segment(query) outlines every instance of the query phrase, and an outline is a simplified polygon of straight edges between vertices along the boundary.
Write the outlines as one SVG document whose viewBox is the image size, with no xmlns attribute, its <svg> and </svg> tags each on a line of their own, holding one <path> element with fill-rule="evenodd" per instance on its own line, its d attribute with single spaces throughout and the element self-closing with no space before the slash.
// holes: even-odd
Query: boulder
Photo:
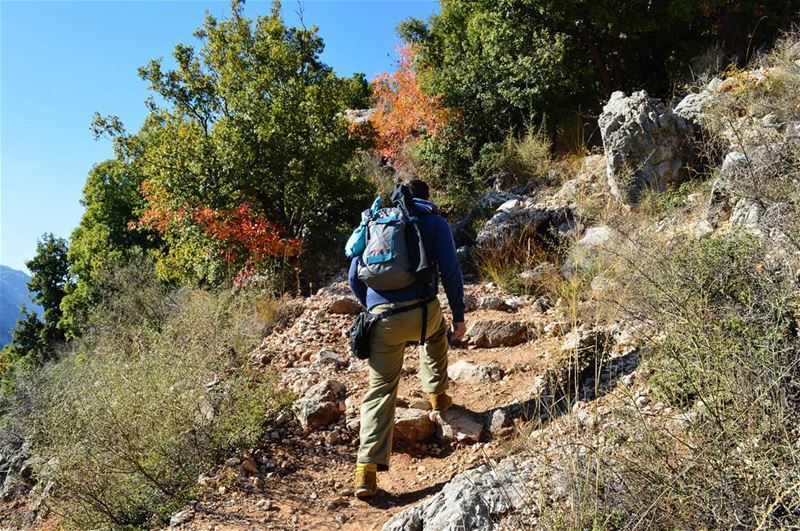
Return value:
<svg viewBox="0 0 800 531">
<path fill-rule="evenodd" d="M 485 382 L 498 381 L 502 379 L 504 375 L 502 368 L 497 363 L 474 363 L 464 360 L 460 360 L 448 366 L 448 377 L 457 382 L 478 383 Z"/>
<path fill-rule="evenodd" d="M 695 161 L 694 128 L 687 121 L 659 100 L 648 96 L 645 91 L 635 92 L 629 96 L 620 91 L 613 93 L 598 119 L 607 160 L 607 175 L 612 194 L 625 203 L 637 204 L 646 188 L 663 192 L 666 186 L 680 184 L 688 178 L 687 168 Z"/>
<path fill-rule="evenodd" d="M 471 312 L 475 311 L 478 307 L 479 303 L 477 297 L 471 294 L 464 294 L 465 312 Z"/>
<path fill-rule="evenodd" d="M 466 333 L 464 340 L 470 345 L 480 348 L 493 348 L 505 346 L 515 346 L 527 342 L 530 337 L 530 332 L 528 326 L 524 323 L 517 321 L 503 321 L 485 320 L 483 321 L 476 321 L 471 324 Z"/>
<path fill-rule="evenodd" d="M 356 315 L 360 313 L 363 309 L 360 303 L 351 297 L 343 297 L 334 301 L 329 305 L 328 310 L 330 313 L 335 314 Z"/>
<path fill-rule="evenodd" d="M 503 302 L 507 310 L 514 312 L 530 304 L 532 298 L 525 296 L 517 296 L 505 299 Z"/>
<path fill-rule="evenodd" d="M 436 425 L 436 436 L 443 441 L 453 441 L 465 444 L 471 444 L 479 442 L 482 436 L 484 426 L 484 422 L 482 417 L 470 411 L 458 406 L 452 406 L 444 412 L 437 411 L 429 412 L 430 418 Z"/>
<path fill-rule="evenodd" d="M 465 292 L 464 296 L 465 312 L 469 313 L 474 311 L 480 307 L 479 304 L 478 298 L 471 294 Z M 441 308 L 444 310 L 450 309 L 449 301 L 444 294 L 440 294 L 438 298 L 439 298 Z"/>
<path fill-rule="evenodd" d="M 675 107 L 674 112 L 679 116 L 683 118 L 688 122 L 697 125 L 701 125 L 704 118 L 704 113 L 714 101 L 715 96 L 712 90 L 705 88 L 701 92 L 690 94 L 683 98 Z"/>
<path fill-rule="evenodd" d="M 521 201 L 516 200 L 504 204 L 484 226 L 479 233 L 476 239 L 477 244 L 481 246 L 499 246 L 511 240 L 516 241 L 525 237 L 544 236 L 550 233 L 555 233 L 558 227 L 566 223 L 573 218 L 572 210 L 564 205 L 535 204 L 530 200 Z"/>
<path fill-rule="evenodd" d="M 513 200 L 525 201 L 526 197 L 510 191 L 496 190 L 491 190 L 478 197 L 477 204 L 478 208 L 482 210 L 494 210 L 503 204 Z"/>
<path fill-rule="evenodd" d="M 403 440 L 409 442 L 418 442 L 423 441 L 433 436 L 437 430 L 428 412 L 420 409 L 405 408 L 397 407 L 395 413 L 394 437 L 399 440 Z"/>
<path fill-rule="evenodd" d="M 303 429 L 307 431 L 314 430 L 336 421 L 344 410 L 345 386 L 337 381 L 328 379 L 317 384 L 308 389 L 305 395 L 293 404 L 293 409 Z"/>
<path fill-rule="evenodd" d="M 458 474 L 435 495 L 417 505 L 395 515 L 384 524 L 383 531 L 462 531 L 494 530 L 499 527 L 498 520 L 509 512 L 536 505 L 535 493 L 531 492 L 531 486 L 535 484 L 540 471 L 532 459 L 527 460 L 514 456 L 497 463 L 488 463 Z"/>
<path fill-rule="evenodd" d="M 758 146 L 745 152 L 734 151 L 727 154 L 724 160 L 717 179 L 713 185 L 706 213 L 706 219 L 712 227 L 716 228 L 724 222 L 729 220 L 732 226 L 741 228 L 752 234 L 762 236 L 769 235 L 777 237 L 781 231 L 780 209 L 769 209 L 769 201 L 765 196 L 763 187 L 772 180 L 771 176 L 790 175 L 792 163 L 783 156 L 783 151 L 790 151 L 781 145 Z M 767 216 L 768 209 L 778 213 L 777 223 L 772 223 Z"/>
<path fill-rule="evenodd" d="M 500 297 L 492 296 L 488 296 L 486 297 L 482 297 L 479 299 L 477 307 L 483 310 L 504 310 L 505 306 L 504 302 Z"/>
</svg>

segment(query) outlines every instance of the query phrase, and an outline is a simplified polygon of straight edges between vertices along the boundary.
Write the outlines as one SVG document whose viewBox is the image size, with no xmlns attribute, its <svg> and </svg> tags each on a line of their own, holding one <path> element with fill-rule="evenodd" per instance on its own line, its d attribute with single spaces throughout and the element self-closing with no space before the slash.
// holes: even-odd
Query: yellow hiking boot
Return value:
<svg viewBox="0 0 800 531">
<path fill-rule="evenodd" d="M 429 393 L 428 395 L 428 399 L 434 411 L 443 411 L 450 407 L 453 402 L 451 397 L 444 392 L 439 394 Z"/>
<path fill-rule="evenodd" d="M 377 492 L 377 465 L 372 463 L 357 463 L 355 476 L 354 495 L 360 499 L 365 499 L 374 496 Z"/>
</svg>

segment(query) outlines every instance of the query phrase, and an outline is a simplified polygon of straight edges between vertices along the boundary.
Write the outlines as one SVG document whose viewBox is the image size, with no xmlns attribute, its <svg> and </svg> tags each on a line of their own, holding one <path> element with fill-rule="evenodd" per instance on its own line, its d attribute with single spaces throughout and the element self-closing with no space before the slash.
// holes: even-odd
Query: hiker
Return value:
<svg viewBox="0 0 800 531">
<path fill-rule="evenodd" d="M 369 288 L 359 277 L 359 262 L 362 256 L 353 256 L 350 266 L 349 277 L 350 289 L 361 303 L 372 314 L 414 306 L 413 310 L 401 311 L 376 321 L 369 331 L 369 390 L 364 398 L 361 408 L 360 447 L 358 452 L 355 479 L 355 495 L 360 498 L 369 498 L 377 493 L 377 470 L 388 471 L 392 444 L 397 389 L 403 362 L 404 349 L 408 342 L 420 343 L 420 360 L 419 377 L 433 410 L 443 411 L 452 404 L 452 398 L 446 394 L 447 384 L 448 349 L 447 326 L 437 297 L 439 276 L 446 293 L 453 316 L 452 339 L 462 340 L 466 329 L 464 319 L 465 312 L 463 279 L 450 227 L 433 203 L 429 201 L 429 187 L 423 180 L 413 179 L 405 184 L 412 199 L 422 243 L 418 254 L 424 253 L 431 267 L 420 273 L 410 286 L 401 289 L 385 290 Z"/>
</svg>

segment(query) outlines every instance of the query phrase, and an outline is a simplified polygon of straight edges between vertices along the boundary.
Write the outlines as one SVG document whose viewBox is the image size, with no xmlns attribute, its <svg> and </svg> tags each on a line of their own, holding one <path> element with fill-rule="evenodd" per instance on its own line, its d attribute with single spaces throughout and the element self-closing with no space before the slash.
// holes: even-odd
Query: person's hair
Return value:
<svg viewBox="0 0 800 531">
<path fill-rule="evenodd" d="M 427 183 L 423 180 L 414 178 L 409 180 L 405 183 L 410 190 L 413 197 L 425 200 L 428 200 L 430 196 L 429 187 Z"/>
</svg>

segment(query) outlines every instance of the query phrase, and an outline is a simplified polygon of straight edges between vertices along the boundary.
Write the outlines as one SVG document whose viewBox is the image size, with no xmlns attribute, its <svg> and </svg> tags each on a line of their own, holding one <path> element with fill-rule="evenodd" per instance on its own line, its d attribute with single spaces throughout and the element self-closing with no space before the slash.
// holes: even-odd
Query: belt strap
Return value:
<svg viewBox="0 0 800 531">
<path fill-rule="evenodd" d="M 411 305 L 410 305 L 394 309 L 385 310 L 378 315 L 377 319 L 382 319 L 392 315 L 409 311 L 420 308 L 422 308 L 422 318 L 421 335 L 419 345 L 422 345 L 426 344 L 428 312 L 428 305 L 436 299 L 433 297 Z"/>
</svg>

